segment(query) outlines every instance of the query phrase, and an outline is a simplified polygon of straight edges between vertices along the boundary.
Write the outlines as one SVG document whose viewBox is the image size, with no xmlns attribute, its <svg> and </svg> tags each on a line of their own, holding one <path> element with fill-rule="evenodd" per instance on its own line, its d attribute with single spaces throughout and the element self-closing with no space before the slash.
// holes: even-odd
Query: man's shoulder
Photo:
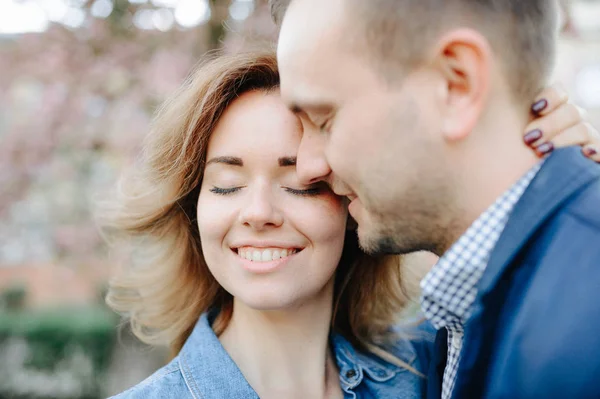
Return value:
<svg viewBox="0 0 600 399">
<path fill-rule="evenodd" d="M 600 245 L 600 178 L 593 180 L 575 192 L 550 214 L 542 225 L 537 229 L 537 233 L 529 240 L 530 244 L 529 248 L 533 250 L 537 258 L 545 263 L 552 263 L 553 260 L 560 263 L 564 263 L 565 259 L 563 255 L 568 255 L 572 266 L 582 265 L 588 260 L 598 261 L 590 258 L 589 253 L 599 253 Z M 562 255 L 550 257 L 541 256 L 540 251 L 547 254 L 558 250 Z M 576 253 L 569 250 L 576 247 L 582 247 L 582 251 Z M 577 259 L 578 263 L 574 264 Z"/>
<path fill-rule="evenodd" d="M 600 232 L 600 178 L 585 187 L 571 198 L 563 210 L 566 214 L 576 219 L 581 224 L 596 231 Z"/>
<path fill-rule="evenodd" d="M 598 299 L 598 289 L 600 281 L 600 180 L 596 179 L 575 193 L 542 225 L 514 259 L 511 277 L 512 284 L 503 300 L 508 313 L 516 317 L 510 317 L 510 323 L 520 331 L 523 337 L 531 337 L 532 342 L 542 343 L 554 337 L 578 337 L 580 343 L 587 342 L 587 338 L 599 345 L 596 332 L 600 327 L 600 303 Z"/>
<path fill-rule="evenodd" d="M 178 358 L 174 358 L 170 363 L 163 367 L 141 382 L 133 387 L 108 399 L 136 399 L 185 398 L 189 395 L 179 364 Z"/>
<path fill-rule="evenodd" d="M 600 326 L 600 305 L 598 299 L 598 289 L 600 281 L 600 180 L 596 179 L 575 193 L 571 197 L 543 226 L 516 259 L 517 266 L 513 275 L 514 289 L 513 294 L 516 299 L 514 311 L 527 316 L 519 319 L 527 325 L 530 332 L 547 336 L 566 333 L 570 331 L 581 338 L 589 334 L 596 335 L 596 331 Z M 536 331 L 532 326 L 538 326 L 540 330 Z"/>
<path fill-rule="evenodd" d="M 570 302 L 572 298 L 579 298 L 585 293 L 584 286 L 597 287 L 600 279 L 600 178 L 587 185 L 571 196 L 541 227 L 527 246 L 523 257 L 518 258 L 522 262 L 534 267 L 532 284 L 545 286 L 553 292 L 559 291 L 563 293 L 560 298 L 546 298 L 547 301 L 557 300 Z M 587 293 L 594 298 L 597 294 L 595 289 Z M 565 299 L 564 295 L 572 295 Z M 578 306 L 586 306 L 582 303 Z"/>
</svg>

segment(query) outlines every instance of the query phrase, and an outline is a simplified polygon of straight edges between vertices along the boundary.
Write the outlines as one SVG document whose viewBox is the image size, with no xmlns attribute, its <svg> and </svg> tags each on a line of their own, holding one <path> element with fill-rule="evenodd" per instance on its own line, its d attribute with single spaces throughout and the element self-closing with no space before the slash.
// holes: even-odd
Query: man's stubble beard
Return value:
<svg viewBox="0 0 600 399">
<path fill-rule="evenodd" d="M 366 232 L 358 228 L 359 244 L 362 250 L 371 255 L 384 255 L 388 254 L 401 255 L 423 251 L 428 251 L 441 256 L 453 242 L 454 232 L 452 214 L 449 197 L 445 197 L 438 191 L 438 195 L 428 194 L 426 199 L 420 201 L 414 198 L 405 202 L 404 211 L 394 212 L 387 215 L 370 211 L 371 230 Z M 449 201 L 440 201 L 435 198 L 447 198 Z"/>
<path fill-rule="evenodd" d="M 458 215 L 454 206 L 456 193 L 452 184 L 451 165 L 446 165 L 431 154 L 439 154 L 439 148 L 422 134 L 423 129 L 428 129 L 425 115 L 416 100 L 407 94 L 390 106 L 389 113 L 384 119 L 389 122 L 380 130 L 389 134 L 380 141 L 404 150 L 393 152 L 382 148 L 380 152 L 388 155 L 387 159 L 380 156 L 379 162 L 374 169 L 370 169 L 368 175 L 365 170 L 361 180 L 366 183 L 362 188 L 364 209 L 368 215 L 365 225 L 358 229 L 359 241 L 362 250 L 371 255 L 382 255 L 389 254 L 400 255 L 423 251 L 431 252 L 440 256 L 453 242 L 455 230 L 453 221 Z M 389 166 L 397 163 L 399 154 L 404 154 L 403 167 L 397 168 L 390 174 Z M 383 187 L 389 187 L 391 179 L 400 185 L 391 188 L 390 192 L 381 191 Z M 393 173 L 409 174 L 394 179 Z"/>
<path fill-rule="evenodd" d="M 433 239 L 429 228 L 425 231 L 411 223 L 399 223 L 395 226 L 391 226 L 371 232 L 365 237 L 359 233 L 359 244 L 362 250 L 368 254 L 373 255 L 402 255 L 416 252 L 425 251 L 436 253 L 443 252 L 443 248 L 446 244 L 438 244 L 439 238 Z"/>
</svg>

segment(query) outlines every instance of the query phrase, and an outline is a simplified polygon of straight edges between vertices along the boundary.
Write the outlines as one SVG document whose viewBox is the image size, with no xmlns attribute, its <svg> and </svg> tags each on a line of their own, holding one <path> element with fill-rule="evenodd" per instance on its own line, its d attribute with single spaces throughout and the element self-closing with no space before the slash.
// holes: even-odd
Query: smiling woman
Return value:
<svg viewBox="0 0 600 399">
<path fill-rule="evenodd" d="M 197 216 L 204 258 L 213 275 L 226 290 L 237 300 L 255 309 L 278 310 L 301 305 L 309 300 L 319 303 L 320 308 L 331 307 L 334 280 L 333 275 L 341 257 L 344 241 L 347 215 L 344 202 L 324 185 L 304 186 L 298 182 L 293 161 L 301 138 L 301 127 L 296 117 L 286 109 L 277 92 L 266 92 L 258 90 L 245 93 L 232 102 L 217 124 L 210 138 L 207 153 L 208 162 L 205 170 L 198 201 Z M 330 310 L 323 316 L 330 318 Z"/>
<path fill-rule="evenodd" d="M 430 336 L 413 329 L 415 338 L 409 341 L 401 336 L 410 329 L 396 329 L 397 318 L 408 302 L 409 294 L 417 285 L 418 277 L 406 277 L 399 257 L 371 257 L 360 251 L 355 232 L 348 228 L 347 201 L 335 195 L 325 184 L 301 185 L 295 170 L 296 156 L 303 128 L 296 116 L 286 109 L 278 94 L 279 77 L 273 53 L 218 56 L 204 63 L 159 111 L 139 162 L 124 176 L 114 197 L 102 205 L 99 219 L 108 237 L 137 239 L 144 260 L 125 269 L 113 279 L 107 300 L 110 306 L 128 317 L 137 336 L 148 343 L 169 345 L 175 356 L 170 364 L 120 397 L 294 398 L 349 397 L 366 392 L 378 392 L 377 397 L 418 397 L 425 381 L 419 375 L 426 366 Z"/>
</svg>

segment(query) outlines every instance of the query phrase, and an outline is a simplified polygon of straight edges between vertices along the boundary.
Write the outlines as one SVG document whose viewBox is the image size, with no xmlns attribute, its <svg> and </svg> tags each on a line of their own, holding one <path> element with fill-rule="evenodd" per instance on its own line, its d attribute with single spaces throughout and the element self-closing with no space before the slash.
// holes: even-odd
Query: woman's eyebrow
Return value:
<svg viewBox="0 0 600 399">
<path fill-rule="evenodd" d="M 297 157 L 295 156 L 288 156 L 286 157 L 282 157 L 278 159 L 278 163 L 280 167 L 283 167 L 296 166 Z"/>
<path fill-rule="evenodd" d="M 216 163 L 242 167 L 243 165 L 243 161 L 242 159 L 238 157 L 226 156 L 218 156 L 220 157 L 215 157 L 209 160 L 206 164 L 207 166 L 210 164 Z"/>
</svg>

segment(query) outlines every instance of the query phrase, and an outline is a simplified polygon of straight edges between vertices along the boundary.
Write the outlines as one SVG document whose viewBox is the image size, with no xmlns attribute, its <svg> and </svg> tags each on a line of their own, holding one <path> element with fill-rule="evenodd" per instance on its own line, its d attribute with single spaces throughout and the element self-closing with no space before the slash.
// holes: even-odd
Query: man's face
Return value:
<svg viewBox="0 0 600 399">
<path fill-rule="evenodd" d="M 425 68 L 405 72 L 398 66 L 399 83 L 390 84 L 369 60 L 370 54 L 360 54 L 345 34 L 353 27 L 345 10 L 345 0 L 294 0 L 287 11 L 280 34 L 278 49 L 282 96 L 284 100 L 302 119 L 304 131 L 298 155 L 297 170 L 304 185 L 320 180 L 326 180 L 337 194 L 346 196 L 351 200 L 349 212 L 359 225 L 358 232 L 361 244 L 368 253 L 405 253 L 420 250 L 433 250 L 437 216 L 443 206 L 445 185 L 437 153 L 440 149 L 439 123 L 436 118 L 436 89 Z"/>
</svg>

